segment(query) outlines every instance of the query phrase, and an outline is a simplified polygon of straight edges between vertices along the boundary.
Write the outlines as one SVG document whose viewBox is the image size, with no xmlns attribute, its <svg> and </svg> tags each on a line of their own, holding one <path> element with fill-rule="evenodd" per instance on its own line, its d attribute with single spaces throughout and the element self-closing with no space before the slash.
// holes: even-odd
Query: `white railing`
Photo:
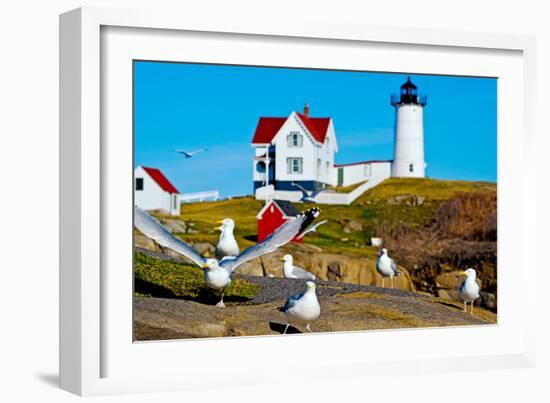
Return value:
<svg viewBox="0 0 550 403">
<path fill-rule="evenodd" d="M 208 191 L 189 193 L 179 195 L 179 202 L 182 203 L 200 202 L 208 200 L 215 201 L 219 200 L 219 191 L 215 190 L 213 191 Z"/>
<path fill-rule="evenodd" d="M 321 192 L 316 198 L 317 204 L 342 205 L 349 205 L 366 191 L 376 186 L 386 179 L 386 177 L 381 177 L 379 178 L 375 178 L 364 183 L 349 193 L 339 193 L 332 191 Z M 284 191 L 274 190 L 273 185 L 257 188 L 255 195 L 256 199 L 261 200 L 271 199 L 286 200 L 293 202 L 301 201 L 302 193 L 298 191 Z"/>
</svg>

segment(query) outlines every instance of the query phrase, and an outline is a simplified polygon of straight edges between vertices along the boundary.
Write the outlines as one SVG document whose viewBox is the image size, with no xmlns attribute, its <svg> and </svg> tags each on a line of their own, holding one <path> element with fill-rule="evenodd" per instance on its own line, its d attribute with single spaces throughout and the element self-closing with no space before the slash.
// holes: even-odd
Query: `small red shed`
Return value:
<svg viewBox="0 0 550 403">
<path fill-rule="evenodd" d="M 258 233 L 257 237 L 259 242 L 263 241 L 285 222 L 289 219 L 296 216 L 300 213 L 291 202 L 282 200 L 272 200 L 263 207 L 257 215 L 258 229 Z M 302 238 L 292 241 L 294 242 L 302 243 Z"/>
</svg>

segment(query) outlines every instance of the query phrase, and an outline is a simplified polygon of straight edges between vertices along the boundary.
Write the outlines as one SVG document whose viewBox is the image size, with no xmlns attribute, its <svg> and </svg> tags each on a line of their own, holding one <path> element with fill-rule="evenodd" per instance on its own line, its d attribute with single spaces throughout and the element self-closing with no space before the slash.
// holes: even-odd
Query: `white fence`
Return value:
<svg viewBox="0 0 550 403">
<path fill-rule="evenodd" d="M 324 191 L 317 195 L 316 200 L 318 204 L 341 205 L 349 205 L 366 191 L 378 185 L 387 178 L 375 178 L 364 183 L 349 193 L 339 193 L 332 191 Z M 274 190 L 273 185 L 257 188 L 255 195 L 256 199 L 261 200 L 269 199 L 286 200 L 293 202 L 301 201 L 302 193 L 298 191 L 282 191 Z"/>
<path fill-rule="evenodd" d="M 200 202 L 209 200 L 211 201 L 215 201 L 219 200 L 219 191 L 215 190 L 216 191 L 207 191 L 191 193 L 181 194 L 179 196 L 179 200 L 181 204 L 186 203 L 196 202 Z"/>
</svg>

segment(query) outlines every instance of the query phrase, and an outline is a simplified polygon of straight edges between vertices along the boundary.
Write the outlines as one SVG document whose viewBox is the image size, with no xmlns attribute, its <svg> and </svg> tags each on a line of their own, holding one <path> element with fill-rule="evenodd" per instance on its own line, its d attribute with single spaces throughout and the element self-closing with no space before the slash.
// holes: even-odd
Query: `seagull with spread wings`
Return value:
<svg viewBox="0 0 550 403">
<path fill-rule="evenodd" d="M 212 258 L 204 258 L 194 249 L 174 236 L 155 219 L 143 210 L 136 206 L 134 210 L 134 224 L 137 229 L 160 245 L 171 249 L 187 258 L 204 270 L 204 277 L 207 286 L 211 289 L 221 292 L 221 298 L 216 306 L 221 308 L 225 307 L 223 301 L 224 291 L 231 283 L 231 278 L 235 269 L 242 264 L 252 259 L 272 252 L 289 242 L 301 233 L 305 231 L 320 213 L 319 208 L 312 208 L 287 221 L 263 241 L 246 249 L 237 256 L 225 257 L 219 260 Z"/>
<path fill-rule="evenodd" d="M 305 202 L 313 203 L 317 203 L 316 197 L 322 192 L 326 190 L 324 189 L 318 189 L 314 191 L 310 191 L 306 190 L 303 186 L 298 183 L 292 181 L 291 185 L 299 189 L 302 193 L 302 197 L 300 201 Z"/>
<path fill-rule="evenodd" d="M 192 151 L 187 151 L 180 149 L 176 149 L 175 151 L 185 156 L 185 158 L 190 158 L 194 156 L 196 154 L 201 152 L 208 151 L 208 149 L 204 149 L 203 148 Z"/>
</svg>

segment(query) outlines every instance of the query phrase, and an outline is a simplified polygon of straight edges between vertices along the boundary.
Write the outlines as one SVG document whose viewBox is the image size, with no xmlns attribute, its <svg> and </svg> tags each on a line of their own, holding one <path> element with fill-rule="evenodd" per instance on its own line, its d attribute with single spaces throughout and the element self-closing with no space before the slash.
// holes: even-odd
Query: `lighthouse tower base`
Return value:
<svg viewBox="0 0 550 403">
<path fill-rule="evenodd" d="M 423 119 L 423 105 L 412 103 L 414 104 L 402 104 L 396 105 L 396 128 L 394 158 L 392 166 L 392 177 L 412 177 L 421 178 L 425 177 L 424 142 Z"/>
</svg>

